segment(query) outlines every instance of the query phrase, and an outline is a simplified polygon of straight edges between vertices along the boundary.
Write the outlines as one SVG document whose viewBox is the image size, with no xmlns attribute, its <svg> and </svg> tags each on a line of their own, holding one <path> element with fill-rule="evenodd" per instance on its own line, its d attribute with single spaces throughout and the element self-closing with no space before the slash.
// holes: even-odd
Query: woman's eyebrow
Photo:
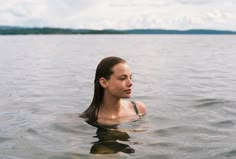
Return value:
<svg viewBox="0 0 236 159">
<path fill-rule="evenodd" d="M 119 77 L 132 77 L 132 74 L 121 74 L 119 75 L 117 76 Z"/>
<path fill-rule="evenodd" d="M 127 77 L 127 75 L 125 74 L 121 74 L 116 76 L 119 78 L 122 77 Z"/>
<path fill-rule="evenodd" d="M 128 74 L 130 73 L 122 73 L 118 75 L 122 76 L 123 75 L 128 76 L 132 75 L 132 73 Z"/>
</svg>

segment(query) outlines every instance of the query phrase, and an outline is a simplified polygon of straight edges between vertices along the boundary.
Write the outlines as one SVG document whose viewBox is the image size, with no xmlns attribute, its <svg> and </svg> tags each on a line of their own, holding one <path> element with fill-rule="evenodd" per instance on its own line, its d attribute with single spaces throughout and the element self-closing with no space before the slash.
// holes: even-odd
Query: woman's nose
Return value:
<svg viewBox="0 0 236 159">
<path fill-rule="evenodd" d="M 133 84 L 132 79 L 128 79 L 128 85 L 130 88 Z"/>
</svg>

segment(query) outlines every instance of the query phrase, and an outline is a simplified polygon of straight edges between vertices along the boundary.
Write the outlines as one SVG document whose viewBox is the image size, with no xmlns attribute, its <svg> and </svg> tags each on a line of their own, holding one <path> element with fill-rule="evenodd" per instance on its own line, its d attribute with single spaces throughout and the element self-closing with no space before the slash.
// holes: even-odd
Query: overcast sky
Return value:
<svg viewBox="0 0 236 159">
<path fill-rule="evenodd" d="M 145 28 L 170 29 L 180 29 L 180 30 L 201 28 L 202 29 L 236 30 L 236 0 L 0 0 L 0 25 L 2 25 L 36 27 L 43 27 L 47 26 L 52 27 L 80 28 L 101 29 L 122 29 Z"/>
</svg>

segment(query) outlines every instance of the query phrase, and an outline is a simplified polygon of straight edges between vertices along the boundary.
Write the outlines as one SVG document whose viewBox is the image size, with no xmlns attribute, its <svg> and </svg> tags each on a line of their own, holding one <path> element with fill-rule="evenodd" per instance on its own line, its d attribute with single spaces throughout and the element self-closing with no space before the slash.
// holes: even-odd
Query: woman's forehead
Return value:
<svg viewBox="0 0 236 159">
<path fill-rule="evenodd" d="M 131 71 L 127 63 L 120 63 L 116 65 L 115 65 L 112 70 L 113 70 L 114 74 L 131 74 Z"/>
</svg>

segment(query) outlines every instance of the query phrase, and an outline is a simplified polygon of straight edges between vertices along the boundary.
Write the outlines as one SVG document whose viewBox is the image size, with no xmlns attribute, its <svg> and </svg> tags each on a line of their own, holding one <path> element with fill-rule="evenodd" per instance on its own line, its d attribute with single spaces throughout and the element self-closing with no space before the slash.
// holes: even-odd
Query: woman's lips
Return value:
<svg viewBox="0 0 236 159">
<path fill-rule="evenodd" d="M 128 89 L 124 91 L 127 93 L 131 93 L 132 91 L 132 89 Z"/>
</svg>

